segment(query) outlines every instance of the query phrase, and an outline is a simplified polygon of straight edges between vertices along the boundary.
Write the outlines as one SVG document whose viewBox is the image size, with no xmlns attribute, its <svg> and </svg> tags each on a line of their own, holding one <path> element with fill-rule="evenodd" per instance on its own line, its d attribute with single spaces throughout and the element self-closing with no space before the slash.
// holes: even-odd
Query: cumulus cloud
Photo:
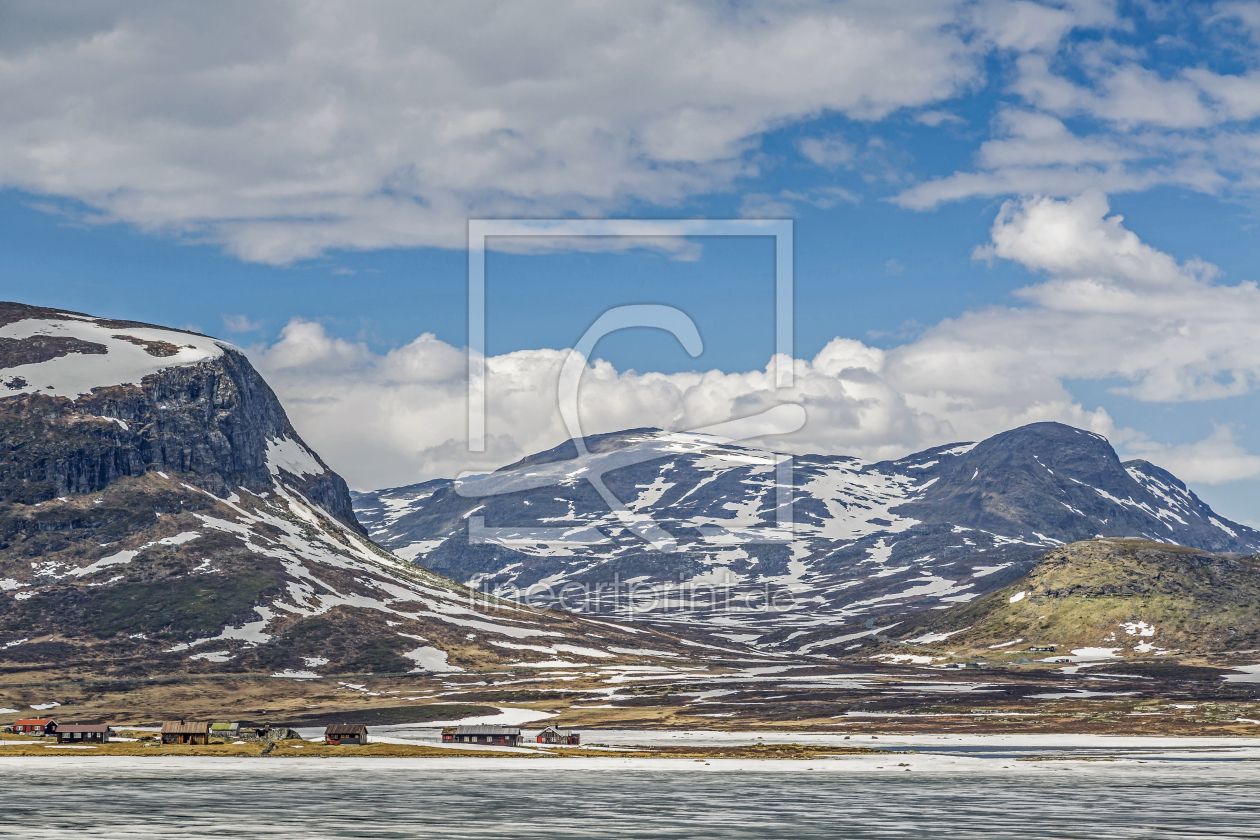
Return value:
<svg viewBox="0 0 1260 840">
<path fill-rule="evenodd" d="M 1260 459 L 1243 454 L 1227 426 L 1194 445 L 1164 446 L 1115 424 L 1104 410 L 1081 405 L 1064 384 L 1069 379 L 1119 380 L 1119 390 L 1146 401 L 1200 400 L 1246 393 L 1260 379 L 1260 350 L 1252 337 L 1260 316 L 1260 291 L 1254 283 L 1221 284 L 1212 265 L 1179 261 L 1142 241 L 1110 213 L 1105 196 L 1091 192 L 1069 201 L 1042 197 L 1006 203 L 993 223 L 990 241 L 975 256 L 1019 262 L 1043 277 L 1018 292 L 1022 305 L 982 308 L 932 326 L 905 343 L 887 350 L 838 336 L 811 359 L 794 360 L 795 385 L 776 391 L 772 359 L 762 371 L 662 373 L 618 371 L 606 361 L 593 360 L 584 374 L 580 408 L 585 434 L 648 426 L 685 430 L 759 413 L 784 401 L 803 404 L 809 420 L 799 432 L 759 442 L 781 451 L 895 457 L 929 445 L 983 437 L 1026 423 L 1053 419 L 1099 432 L 1194 481 L 1208 482 L 1260 475 Z M 357 487 L 378 487 L 500 466 L 566 439 L 556 400 L 557 378 L 567 353 L 553 350 L 521 351 L 487 358 L 487 451 L 474 456 L 466 451 L 466 358 L 463 352 L 428 335 L 383 355 L 330 335 L 317 323 L 293 320 L 275 344 L 254 353 L 305 437 Z"/>
<path fill-rule="evenodd" d="M 81 202 L 86 221 L 117 221 L 217 242 L 246 260 L 283 263 L 332 249 L 464 244 L 466 219 L 597 215 L 646 202 L 664 206 L 730 186 L 736 178 L 759 172 L 753 155 L 760 133 L 825 111 L 867 121 L 948 99 L 982 78 L 978 49 L 958 26 L 960 3 L 802 2 L 757 5 L 649 0 L 629 4 L 560 0 L 468 4 L 396 2 L 230 2 L 207 6 L 119 2 L 83 5 L 73 14 L 44 2 L 8 2 L 0 45 L 0 83 L 7 92 L 0 118 L 0 185 Z"/>
</svg>

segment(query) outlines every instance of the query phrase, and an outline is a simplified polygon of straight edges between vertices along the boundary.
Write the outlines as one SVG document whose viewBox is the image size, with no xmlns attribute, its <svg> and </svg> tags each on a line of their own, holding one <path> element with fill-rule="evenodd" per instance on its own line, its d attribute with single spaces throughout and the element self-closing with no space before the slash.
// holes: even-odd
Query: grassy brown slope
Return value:
<svg viewBox="0 0 1260 840">
<path fill-rule="evenodd" d="M 0 682 L 260 674 L 310 670 L 306 658 L 319 657 L 323 675 L 403 674 L 418 667 L 405 653 L 426 644 L 446 651 L 451 665 L 474 671 L 555 659 L 547 645 L 614 646 L 630 652 L 597 660 L 637 662 L 653 658 L 634 654 L 639 647 L 693 659 L 697 650 L 654 630 L 591 622 L 570 614 L 523 608 L 496 600 L 393 557 L 361 538 L 357 542 L 380 557 L 377 564 L 359 562 L 346 534 L 325 518 L 320 528 L 271 499 L 243 492 L 232 504 L 185 483 L 183 474 L 166 475 L 153 471 L 143 476 L 120 478 L 96 493 L 74 494 L 34 504 L 0 502 Z M 193 648 L 191 644 L 259 619 L 258 607 L 273 609 L 265 644 L 229 638 Z M 267 522 L 243 523 L 236 532 L 225 529 L 243 521 L 238 511 L 256 512 L 293 527 L 296 537 Z M 323 595 L 358 598 L 360 605 L 339 604 L 310 615 Z M 331 561 L 309 560 L 295 572 L 292 567 L 308 546 L 324 552 Z M 124 551 L 139 552 L 129 560 L 89 571 L 91 564 Z M 295 587 L 312 599 L 300 610 L 282 609 Z M 409 581 L 422 586 L 409 601 L 400 585 Z M 457 621 L 440 620 L 432 604 L 456 614 Z M 173 545 L 158 541 L 195 532 L 196 537 Z M 193 658 L 205 651 L 224 651 L 229 657 Z M 262 552 L 287 550 L 288 561 Z M 516 632 L 537 641 L 523 648 Z M 227 525 L 210 528 L 202 516 Z M 357 565 L 337 564 L 355 556 Z"/>
<path fill-rule="evenodd" d="M 922 644 L 957 651 L 994 651 L 991 647 L 1023 638 L 1023 642 L 1000 650 L 1013 653 L 1031 646 L 1057 645 L 1060 650 L 1085 647 L 1121 648 L 1124 656 L 1155 654 L 1144 647 L 1200 653 L 1221 653 L 1260 648 L 1260 561 L 1254 556 L 1240 558 L 1138 539 L 1108 538 L 1077 542 L 1051 550 L 1028 575 L 1002 589 L 948 610 L 907 617 L 889 636 L 902 642 L 932 633 L 950 633 L 949 639 Z M 1140 622 L 1155 628 L 1154 636 L 1131 633 L 1124 625 Z"/>
</svg>

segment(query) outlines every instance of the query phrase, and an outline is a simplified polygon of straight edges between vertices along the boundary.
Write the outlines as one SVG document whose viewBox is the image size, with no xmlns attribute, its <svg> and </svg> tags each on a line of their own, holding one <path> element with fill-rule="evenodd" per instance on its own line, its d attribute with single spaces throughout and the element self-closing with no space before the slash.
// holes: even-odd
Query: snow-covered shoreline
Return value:
<svg viewBox="0 0 1260 840">
<path fill-rule="evenodd" d="M 823 756 L 806 759 L 743 758 L 674 758 L 610 756 L 561 758 L 542 754 L 537 758 L 477 757 L 364 757 L 348 756 L 317 760 L 304 757 L 258 758 L 197 756 L 172 756 L 161 759 L 163 775 L 218 773 L 265 775 L 293 772 L 339 774 L 353 768 L 376 771 L 483 771 L 501 774 L 521 772 L 696 773 L 830 773 L 839 774 L 905 772 L 992 775 L 1041 775 L 1069 771 L 1073 773 L 1182 777 L 1189 772 L 1251 772 L 1251 762 L 1260 758 L 1260 748 L 1252 748 L 1232 761 L 1221 761 L 1221 755 L 1203 756 L 1201 762 L 1184 752 L 1111 758 L 1022 761 L 1012 757 L 987 757 L 897 752 L 878 754 Z M 154 757 L 58 753 L 55 763 L 42 756 L 0 758 L 0 777 L 53 766 L 69 774 L 97 769 L 106 764 L 112 773 L 151 770 Z"/>
<path fill-rule="evenodd" d="M 532 744 L 535 729 L 523 730 L 525 748 L 483 747 L 484 752 L 513 753 L 531 767 L 681 771 L 700 767 L 732 771 L 799 770 L 857 771 L 899 769 L 948 772 L 1006 770 L 1036 770 L 1106 766 L 1121 768 L 1217 764 L 1260 761 L 1260 738 L 1038 734 L 961 735 L 953 734 L 854 735 L 814 732 L 748 732 L 640 730 L 582 730 L 584 744 L 596 749 L 714 748 L 787 743 L 843 749 L 864 748 L 887 751 L 868 755 L 822 754 L 809 758 L 677 758 L 657 756 L 554 756 Z M 385 768 L 401 763 L 409 767 L 456 766 L 466 769 L 505 769 L 519 766 L 503 757 L 433 756 L 357 756 L 349 754 L 333 757 L 336 764 L 365 762 Z M 375 743 L 454 747 L 466 752 L 469 745 L 442 745 L 439 729 L 420 724 L 375 727 Z M 234 756 L 164 756 L 157 750 L 152 755 L 136 756 L 101 755 L 83 756 L 86 761 L 147 765 L 154 758 L 164 758 L 163 766 L 203 767 L 208 763 L 256 761 Z M 41 756 L 0 757 L 0 771 L 31 762 L 44 762 Z M 306 757 L 269 758 L 268 762 L 310 762 Z M 319 737 L 313 730 L 301 733 L 308 738 Z"/>
</svg>

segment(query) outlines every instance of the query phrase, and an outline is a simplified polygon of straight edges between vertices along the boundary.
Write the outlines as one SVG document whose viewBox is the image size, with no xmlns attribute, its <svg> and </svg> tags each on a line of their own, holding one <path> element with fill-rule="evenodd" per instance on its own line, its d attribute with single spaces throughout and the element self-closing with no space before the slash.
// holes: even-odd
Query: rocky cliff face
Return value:
<svg viewBox="0 0 1260 840">
<path fill-rule="evenodd" d="M 298 437 L 272 391 L 237 349 L 202 335 L 8 303 L 0 306 L 0 673 L 55 668 L 62 674 L 118 677 L 224 671 L 303 676 L 381 672 L 441 672 L 553 659 L 562 653 L 590 661 L 630 659 L 646 638 L 603 623 L 596 629 L 573 617 L 549 615 L 477 595 L 448 579 L 400 561 L 368 540 L 355 518 L 346 486 Z M 676 641 L 651 633 L 652 649 L 681 652 Z"/>
<path fill-rule="evenodd" d="M 358 530 L 346 484 L 301 441 L 272 390 L 237 349 L 196 334 L 0 302 L 0 431 L 6 446 L 0 465 L 0 498 L 32 504 L 70 494 L 97 492 L 122 477 L 142 475 L 151 468 L 178 473 L 188 482 L 224 498 L 234 487 L 265 492 L 277 476 L 347 525 Z M 131 358 L 110 359 L 114 353 Z"/>
</svg>

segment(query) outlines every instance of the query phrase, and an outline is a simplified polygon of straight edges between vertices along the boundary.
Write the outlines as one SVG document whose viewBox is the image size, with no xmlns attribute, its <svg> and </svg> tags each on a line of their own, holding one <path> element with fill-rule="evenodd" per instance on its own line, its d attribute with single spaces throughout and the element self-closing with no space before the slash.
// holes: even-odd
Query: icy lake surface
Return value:
<svg viewBox="0 0 1260 840">
<path fill-rule="evenodd" d="M 1252 838 L 1260 836 L 1260 808 L 1255 797 L 1260 765 L 1254 758 L 1190 756 L 1178 761 L 1026 762 L 919 755 L 776 762 L 597 759 L 118 759 L 69 757 L 0 760 L 0 785 L 6 794 L 0 837 L 43 838 L 324 838 L 955 838 Z"/>
</svg>

